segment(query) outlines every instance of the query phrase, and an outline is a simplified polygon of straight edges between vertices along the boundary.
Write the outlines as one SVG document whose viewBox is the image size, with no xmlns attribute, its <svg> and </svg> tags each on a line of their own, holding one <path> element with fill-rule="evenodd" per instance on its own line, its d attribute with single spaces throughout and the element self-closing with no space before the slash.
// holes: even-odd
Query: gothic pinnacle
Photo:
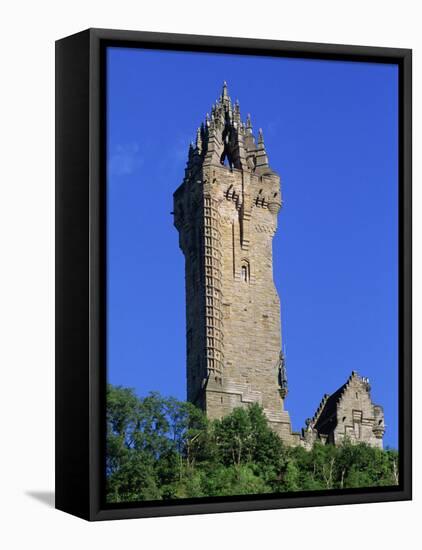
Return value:
<svg viewBox="0 0 422 550">
<path fill-rule="evenodd" d="M 197 130 L 196 143 L 196 147 L 200 153 L 202 150 L 202 142 L 201 133 L 201 129 L 199 126 Z"/>
<path fill-rule="evenodd" d="M 246 125 L 246 129 L 250 131 L 251 134 L 252 132 L 252 130 L 251 117 L 249 113 L 247 114 Z"/>
<path fill-rule="evenodd" d="M 240 107 L 238 99 L 236 99 L 234 106 L 234 120 L 236 124 L 236 125 L 241 126 L 240 113 Z"/>
</svg>

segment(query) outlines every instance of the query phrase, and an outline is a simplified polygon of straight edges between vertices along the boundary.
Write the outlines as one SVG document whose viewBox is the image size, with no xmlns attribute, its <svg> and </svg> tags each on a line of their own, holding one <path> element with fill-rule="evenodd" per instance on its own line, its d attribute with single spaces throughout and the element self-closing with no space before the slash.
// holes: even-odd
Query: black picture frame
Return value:
<svg viewBox="0 0 422 550">
<path fill-rule="evenodd" d="M 56 41 L 56 508 L 88 520 L 101 520 L 329 505 L 407 500 L 412 496 L 412 456 L 411 332 L 411 177 L 412 133 L 411 128 L 412 50 L 404 49 L 324 44 L 100 29 L 90 29 Z M 105 236 L 105 49 L 110 46 L 225 53 L 398 64 L 399 71 L 399 421 L 400 483 L 398 487 L 320 491 L 248 497 L 228 497 L 116 505 L 106 505 L 104 495 L 105 420 L 105 266 L 106 259 Z"/>
</svg>

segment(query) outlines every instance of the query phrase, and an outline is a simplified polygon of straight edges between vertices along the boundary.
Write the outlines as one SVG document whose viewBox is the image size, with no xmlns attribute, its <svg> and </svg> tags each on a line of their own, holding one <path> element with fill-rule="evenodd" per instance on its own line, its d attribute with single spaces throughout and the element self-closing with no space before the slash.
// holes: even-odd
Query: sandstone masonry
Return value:
<svg viewBox="0 0 422 550">
<path fill-rule="evenodd" d="M 385 430 L 384 412 L 381 406 L 373 404 L 371 400 L 369 378 L 361 377 L 354 370 L 346 383 L 331 395 L 325 394 L 314 416 L 306 421 L 306 427 L 302 432 L 304 447 L 311 447 L 315 441 L 319 440 L 323 443 L 340 444 L 346 439 L 352 442 L 364 442 L 374 447 L 383 448 L 382 440 Z"/>
<path fill-rule="evenodd" d="M 277 228 L 277 219 L 282 203 L 280 176 L 270 167 L 261 129 L 254 137 L 250 116 L 242 123 L 239 103 L 232 104 L 225 82 L 222 94 L 198 129 L 195 143 L 190 145 L 184 180 L 174 194 L 174 223 L 179 232 L 179 243 L 185 257 L 187 344 L 187 398 L 207 412 L 209 418 L 219 418 L 229 413 L 236 407 L 256 402 L 262 406 L 271 426 L 287 444 L 308 446 L 319 437 L 316 421 L 301 434 L 292 432 L 289 414 L 283 406 L 288 391 L 285 360 L 282 350 L 280 312 L 280 301 L 273 279 L 272 240 Z"/>
</svg>

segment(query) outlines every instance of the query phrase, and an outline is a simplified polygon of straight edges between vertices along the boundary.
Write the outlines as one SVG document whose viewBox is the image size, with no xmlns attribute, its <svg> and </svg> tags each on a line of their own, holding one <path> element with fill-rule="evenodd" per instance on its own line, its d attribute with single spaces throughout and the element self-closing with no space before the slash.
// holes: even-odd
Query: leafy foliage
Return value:
<svg viewBox="0 0 422 550">
<path fill-rule="evenodd" d="M 271 493 L 396 485 L 398 481 L 398 455 L 396 451 L 375 449 L 363 444 L 353 445 L 346 442 L 340 447 L 316 444 L 310 452 L 300 447 L 286 447 L 275 433 L 269 427 L 262 408 L 255 404 L 247 408 L 238 408 L 221 420 L 208 420 L 203 412 L 190 403 L 177 401 L 173 398 L 164 398 L 157 393 L 152 393 L 143 398 L 138 398 L 132 389 L 109 385 L 107 393 L 107 446 L 106 469 L 108 502 L 116 502 Z"/>
</svg>

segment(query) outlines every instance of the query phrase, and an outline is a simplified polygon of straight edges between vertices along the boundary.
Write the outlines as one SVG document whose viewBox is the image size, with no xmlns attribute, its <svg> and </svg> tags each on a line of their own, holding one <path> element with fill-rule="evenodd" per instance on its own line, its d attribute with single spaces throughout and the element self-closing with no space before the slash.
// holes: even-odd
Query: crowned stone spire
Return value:
<svg viewBox="0 0 422 550">
<path fill-rule="evenodd" d="M 244 170 L 261 175 L 272 173 L 270 168 L 261 129 L 256 142 L 253 132 L 250 113 L 244 123 L 241 118 L 240 105 L 238 99 L 232 104 L 226 80 L 224 80 L 220 97 L 211 107 L 211 116 L 207 114 L 197 133 L 193 155 L 195 166 L 218 165 L 226 165 L 231 169 Z"/>
</svg>

